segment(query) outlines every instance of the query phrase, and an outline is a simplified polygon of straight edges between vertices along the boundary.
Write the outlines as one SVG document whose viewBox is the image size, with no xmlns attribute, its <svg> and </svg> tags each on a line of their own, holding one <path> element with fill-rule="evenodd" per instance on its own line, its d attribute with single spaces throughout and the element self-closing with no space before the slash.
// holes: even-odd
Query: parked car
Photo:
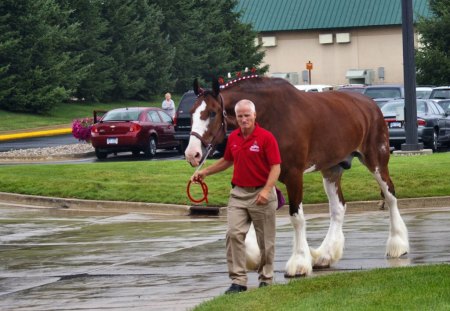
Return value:
<svg viewBox="0 0 450 311">
<path fill-rule="evenodd" d="M 175 131 L 172 118 L 162 109 L 153 107 L 135 107 L 131 108 L 122 108 L 111 110 L 102 116 L 97 123 L 92 126 L 91 133 L 91 141 L 98 159 L 105 159 L 109 153 L 131 152 L 135 155 L 139 155 L 142 151 L 148 159 L 154 157 L 158 149 L 172 149 L 176 148 L 180 149 L 180 142 L 174 138 Z"/>
<path fill-rule="evenodd" d="M 373 99 L 377 104 L 380 108 L 389 101 L 395 99 L 404 98 L 404 87 L 401 85 L 389 85 L 375 85 L 367 86 L 364 90 L 363 94 Z"/>
<path fill-rule="evenodd" d="M 433 87 L 425 86 L 417 86 L 416 89 L 416 98 L 421 99 L 429 99 L 431 93 L 433 89 Z"/>
<path fill-rule="evenodd" d="M 338 88 L 337 91 L 344 92 L 354 92 L 362 94 L 364 91 L 366 87 L 364 84 L 350 84 L 346 85 L 343 85 Z"/>
<path fill-rule="evenodd" d="M 180 142 L 180 150 L 184 153 L 185 149 L 186 149 L 189 142 L 191 130 L 191 116 L 190 111 L 195 102 L 197 98 L 194 92 L 191 90 L 183 94 L 177 109 L 175 116 L 175 139 Z M 226 138 L 225 141 L 217 146 L 216 145 L 216 149 L 215 156 L 220 156 L 224 152 L 226 144 Z M 229 125 L 228 128 L 228 135 L 232 129 Z"/>
<path fill-rule="evenodd" d="M 295 85 L 296 88 L 301 91 L 310 92 L 322 92 L 331 91 L 334 89 L 333 86 L 329 85 L 323 85 L 319 84 L 317 85 Z"/>
<path fill-rule="evenodd" d="M 442 87 L 437 87 L 432 90 L 429 98 L 432 99 L 450 99 L 450 86 L 440 86 Z"/>
<path fill-rule="evenodd" d="M 185 93 L 184 93 L 177 108 L 174 120 L 175 130 L 175 137 L 180 143 L 182 152 L 184 152 L 188 144 L 190 138 L 191 126 L 191 116 L 190 111 L 197 98 L 193 90 L 191 90 Z"/>
<path fill-rule="evenodd" d="M 432 100 L 436 103 L 441 106 L 446 113 L 450 115 L 450 99 L 446 99 L 444 100 Z"/>
<path fill-rule="evenodd" d="M 424 146 L 430 148 L 435 152 L 439 147 L 450 144 L 450 118 L 439 105 L 430 100 L 417 99 L 417 115 L 418 137 L 419 142 L 423 142 Z M 390 145 L 398 149 L 406 140 L 404 115 L 405 103 L 404 99 L 388 101 L 381 109 L 386 123 L 389 129 L 389 133 Z"/>
</svg>

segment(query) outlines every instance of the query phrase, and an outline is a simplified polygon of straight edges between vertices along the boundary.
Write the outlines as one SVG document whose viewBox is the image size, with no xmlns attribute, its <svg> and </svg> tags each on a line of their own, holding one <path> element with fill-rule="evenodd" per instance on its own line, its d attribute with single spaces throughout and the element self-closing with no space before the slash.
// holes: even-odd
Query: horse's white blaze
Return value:
<svg viewBox="0 0 450 311">
<path fill-rule="evenodd" d="M 343 224 L 346 207 L 339 199 L 336 183 L 330 182 L 324 178 L 323 180 L 323 184 L 329 200 L 330 218 L 330 225 L 327 234 L 320 247 L 316 250 L 310 249 L 314 260 L 314 265 L 321 266 L 328 266 L 337 261 L 342 257 L 345 240 L 342 228 Z"/>
<path fill-rule="evenodd" d="M 256 233 L 254 228 L 253 221 L 246 236 L 245 242 L 246 256 L 246 266 L 247 270 L 252 271 L 256 271 L 258 268 L 260 264 L 261 258 L 260 251 L 259 247 L 257 243 Z"/>
<path fill-rule="evenodd" d="M 293 252 L 285 267 L 286 274 L 290 276 L 301 275 L 307 275 L 311 274 L 312 270 L 312 259 L 306 236 L 306 222 L 304 217 L 302 203 L 300 203 L 298 213 L 290 216 L 290 220 L 293 226 L 294 230 L 294 241 Z"/>
<path fill-rule="evenodd" d="M 305 170 L 304 173 L 304 174 L 312 172 L 315 172 L 316 171 L 316 167 L 317 166 L 313 165 L 312 166 Z"/>
<path fill-rule="evenodd" d="M 191 135 L 189 141 L 189 143 L 185 151 L 185 155 L 186 159 L 190 164 L 197 167 L 202 156 L 202 145 L 200 140 L 196 137 Z M 192 126 L 191 131 L 195 132 L 201 136 L 206 132 L 209 124 L 209 119 L 203 121 L 200 117 L 201 113 L 206 109 L 206 103 L 203 101 L 195 111 L 192 116 Z M 197 154 L 200 157 L 196 157 Z"/>
<path fill-rule="evenodd" d="M 379 168 L 376 168 L 374 175 L 375 178 L 379 184 L 385 198 L 385 200 L 389 208 L 390 220 L 390 229 L 386 247 L 386 255 L 392 257 L 399 257 L 405 253 L 409 252 L 408 232 L 405 224 L 400 214 L 397 204 L 397 199 L 393 194 L 389 192 L 387 183 L 383 181 L 379 172 Z"/>
</svg>

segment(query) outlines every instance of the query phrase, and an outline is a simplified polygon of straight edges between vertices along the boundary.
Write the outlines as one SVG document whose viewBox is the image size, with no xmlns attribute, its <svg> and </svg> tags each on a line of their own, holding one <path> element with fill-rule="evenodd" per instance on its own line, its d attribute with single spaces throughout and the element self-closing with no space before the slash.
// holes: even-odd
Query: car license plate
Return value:
<svg viewBox="0 0 450 311">
<path fill-rule="evenodd" d="M 107 144 L 118 144 L 118 138 L 107 138 Z"/>
<path fill-rule="evenodd" d="M 390 122 L 389 125 L 390 128 L 400 128 L 402 127 L 402 123 L 400 122 Z"/>
</svg>

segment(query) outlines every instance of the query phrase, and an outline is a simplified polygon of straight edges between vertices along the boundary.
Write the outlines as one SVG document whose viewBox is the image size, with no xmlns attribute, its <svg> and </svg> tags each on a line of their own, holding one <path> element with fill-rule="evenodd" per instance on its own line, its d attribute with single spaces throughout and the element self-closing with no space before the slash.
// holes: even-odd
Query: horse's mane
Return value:
<svg viewBox="0 0 450 311">
<path fill-rule="evenodd" d="M 248 91 L 262 89 L 266 89 L 275 87 L 288 86 L 293 86 L 289 82 L 284 79 L 280 78 L 273 78 L 257 76 L 251 76 L 233 80 L 222 86 L 222 90 L 232 90 L 236 88 L 244 88 Z"/>
</svg>

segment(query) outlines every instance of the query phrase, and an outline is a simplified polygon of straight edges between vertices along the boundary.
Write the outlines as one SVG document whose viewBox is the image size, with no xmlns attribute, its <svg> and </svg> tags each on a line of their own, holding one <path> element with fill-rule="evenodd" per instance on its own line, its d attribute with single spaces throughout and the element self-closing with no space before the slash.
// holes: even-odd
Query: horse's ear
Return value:
<svg viewBox="0 0 450 311">
<path fill-rule="evenodd" d="M 200 93 L 200 89 L 198 81 L 198 79 L 195 79 L 193 83 L 193 89 L 196 96 L 197 94 L 197 97 Z"/>
<path fill-rule="evenodd" d="M 220 91 L 220 86 L 219 82 L 217 78 L 213 78 L 212 85 L 213 94 L 216 98 L 219 95 Z"/>
</svg>

